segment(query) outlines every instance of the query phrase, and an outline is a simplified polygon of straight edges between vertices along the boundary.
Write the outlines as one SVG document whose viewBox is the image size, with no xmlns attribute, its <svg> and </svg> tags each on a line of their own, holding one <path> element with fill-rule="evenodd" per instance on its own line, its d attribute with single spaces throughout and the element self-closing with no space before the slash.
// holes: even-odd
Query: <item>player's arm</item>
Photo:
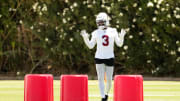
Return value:
<svg viewBox="0 0 180 101">
<path fill-rule="evenodd" d="M 96 43 L 96 41 L 93 33 L 92 36 L 91 40 L 89 40 L 89 34 L 84 30 L 81 31 L 81 36 L 82 36 L 85 43 L 88 47 L 90 49 L 94 48 L 94 47 Z"/>
<path fill-rule="evenodd" d="M 124 37 L 126 34 L 125 30 L 123 29 L 121 29 L 121 32 L 118 36 L 118 33 L 116 33 L 115 38 L 115 42 L 118 47 L 122 47 L 124 41 Z"/>
</svg>

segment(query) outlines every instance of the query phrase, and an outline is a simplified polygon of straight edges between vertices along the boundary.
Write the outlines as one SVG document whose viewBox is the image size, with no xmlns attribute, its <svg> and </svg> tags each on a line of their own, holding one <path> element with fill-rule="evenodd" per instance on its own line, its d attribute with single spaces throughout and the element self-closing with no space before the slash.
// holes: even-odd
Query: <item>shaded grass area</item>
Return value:
<svg viewBox="0 0 180 101">
<path fill-rule="evenodd" d="M 144 81 L 144 101 L 179 101 L 180 97 L 180 81 Z M 22 80 L 4 80 L 0 81 L 0 101 L 24 101 L 24 81 Z M 90 80 L 88 81 L 89 97 L 89 101 L 100 101 L 100 93 L 98 88 L 98 84 L 97 80 Z M 60 101 L 60 81 L 58 80 L 54 80 L 54 101 Z M 113 101 L 113 86 L 110 92 L 110 97 L 109 101 Z"/>
</svg>

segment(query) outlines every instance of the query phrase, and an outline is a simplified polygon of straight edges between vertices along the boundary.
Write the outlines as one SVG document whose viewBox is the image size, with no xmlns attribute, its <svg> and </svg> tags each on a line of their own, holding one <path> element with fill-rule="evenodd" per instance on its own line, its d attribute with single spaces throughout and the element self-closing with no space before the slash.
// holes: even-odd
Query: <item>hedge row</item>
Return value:
<svg viewBox="0 0 180 101">
<path fill-rule="evenodd" d="M 10 72 L 17 73 L 17 75 L 23 75 L 27 73 L 50 73 L 57 75 L 64 73 L 83 73 L 92 75 L 96 75 L 94 60 L 94 55 L 95 49 L 89 50 L 85 45 L 80 35 L 81 29 L 86 29 L 89 34 L 96 29 L 95 17 L 100 12 L 106 12 L 111 18 L 110 22 L 112 27 L 116 28 L 120 33 L 121 27 L 128 30 L 123 47 L 119 48 L 115 47 L 115 54 L 116 58 L 115 63 L 115 74 L 120 74 L 124 73 L 133 74 L 140 74 L 154 76 L 180 76 L 180 4 L 180 0 L 101 0 L 35 0 L 0 0 L 0 69 L 1 73 L 5 73 Z"/>
</svg>

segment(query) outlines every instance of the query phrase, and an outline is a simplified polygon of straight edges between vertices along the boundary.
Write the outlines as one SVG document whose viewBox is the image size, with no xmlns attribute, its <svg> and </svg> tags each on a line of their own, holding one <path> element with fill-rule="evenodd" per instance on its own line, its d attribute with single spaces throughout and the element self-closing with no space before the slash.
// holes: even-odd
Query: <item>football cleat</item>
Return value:
<svg viewBox="0 0 180 101">
<path fill-rule="evenodd" d="M 108 99 L 108 95 L 105 95 L 105 101 L 109 100 Z"/>
</svg>

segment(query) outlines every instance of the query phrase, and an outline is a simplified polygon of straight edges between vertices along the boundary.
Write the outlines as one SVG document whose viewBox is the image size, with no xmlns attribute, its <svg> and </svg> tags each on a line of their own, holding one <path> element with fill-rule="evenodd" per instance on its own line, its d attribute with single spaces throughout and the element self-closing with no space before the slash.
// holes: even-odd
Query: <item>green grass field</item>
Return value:
<svg viewBox="0 0 180 101">
<path fill-rule="evenodd" d="M 180 81 L 144 81 L 144 101 L 180 101 Z M 2 80 L 4 81 L 0 81 L 0 101 L 24 101 L 24 81 L 22 80 Z M 98 84 L 96 80 L 89 80 L 88 84 L 90 85 L 88 86 L 89 92 L 89 101 L 100 101 L 100 97 L 99 90 L 97 84 Z M 60 81 L 58 80 L 54 80 L 54 101 L 60 101 Z M 113 101 L 113 89 L 111 89 L 110 96 L 110 100 L 108 101 Z"/>
</svg>

